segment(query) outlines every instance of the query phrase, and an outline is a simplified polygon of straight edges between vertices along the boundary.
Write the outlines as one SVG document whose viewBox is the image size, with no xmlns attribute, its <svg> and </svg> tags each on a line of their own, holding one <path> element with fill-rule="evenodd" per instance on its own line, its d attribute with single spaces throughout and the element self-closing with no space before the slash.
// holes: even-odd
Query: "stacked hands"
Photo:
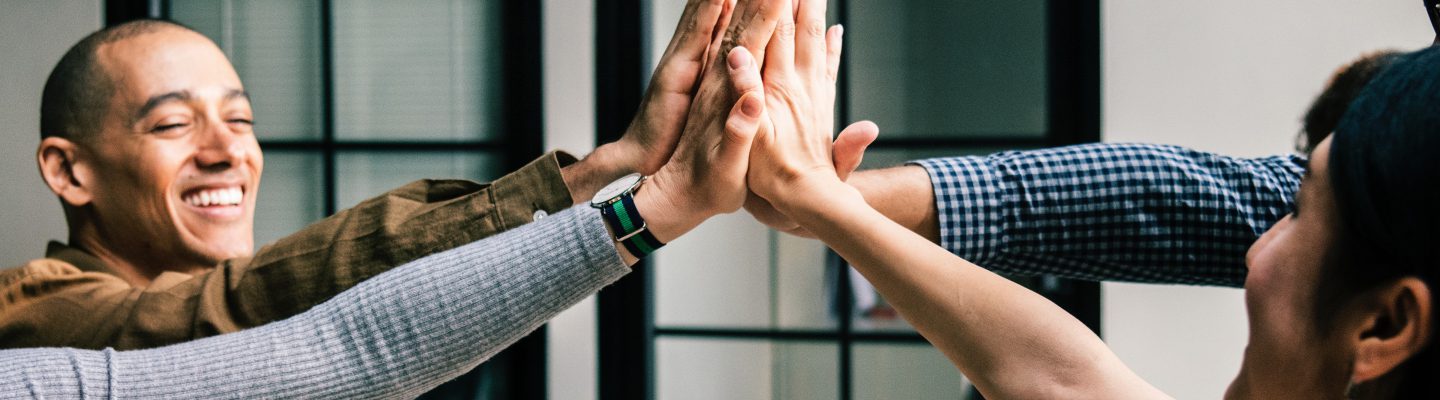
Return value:
<svg viewBox="0 0 1440 400">
<path fill-rule="evenodd" d="M 813 0 L 691 0 L 687 6 L 676 33 L 663 56 L 641 109 L 626 135 L 614 145 L 648 157 L 629 163 L 630 168 L 652 177 L 636 194 L 636 206 L 650 223 L 650 230 L 659 240 L 668 242 L 716 214 L 732 212 L 743 206 L 762 222 L 786 232 L 810 236 L 797 222 L 807 212 L 846 198 L 864 203 L 857 192 L 843 181 L 860 163 L 864 150 L 876 137 L 879 129 L 871 122 L 855 123 L 832 141 L 836 80 L 841 55 L 843 27 L 825 27 L 826 1 Z"/>
</svg>

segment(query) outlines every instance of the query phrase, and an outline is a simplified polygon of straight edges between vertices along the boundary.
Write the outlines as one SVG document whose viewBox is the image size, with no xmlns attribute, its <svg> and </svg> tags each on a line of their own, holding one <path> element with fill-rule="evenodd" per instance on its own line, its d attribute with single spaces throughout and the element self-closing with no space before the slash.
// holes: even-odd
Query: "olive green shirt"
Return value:
<svg viewBox="0 0 1440 400">
<path fill-rule="evenodd" d="M 252 257 L 227 260 L 197 275 L 165 271 L 145 287 L 135 287 L 118 277 L 97 258 L 81 250 L 52 242 L 45 257 L 0 272 L 0 348 L 57 347 L 135 349 L 155 347 L 241 330 L 294 316 L 373 276 L 420 257 L 457 247 L 530 222 L 536 217 L 571 207 L 571 195 L 560 174 L 561 164 L 575 161 L 564 153 L 550 153 L 488 185 L 458 180 L 423 180 L 410 183 L 320 221 L 259 250 Z"/>
</svg>

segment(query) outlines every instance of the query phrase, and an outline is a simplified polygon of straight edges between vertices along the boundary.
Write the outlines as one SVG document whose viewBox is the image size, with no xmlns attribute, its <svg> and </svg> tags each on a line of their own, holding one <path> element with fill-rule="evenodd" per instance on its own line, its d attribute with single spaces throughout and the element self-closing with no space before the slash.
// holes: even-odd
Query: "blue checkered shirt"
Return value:
<svg viewBox="0 0 1440 400">
<path fill-rule="evenodd" d="M 956 255 L 997 272 L 1018 275 L 1047 274 L 1089 280 L 1242 286 L 1246 275 L 1245 256 L 1249 246 L 1274 223 L 1290 212 L 1307 161 L 1301 156 L 1277 156 L 1253 159 L 1232 158 L 1173 146 L 1141 144 L 1092 144 L 1040 150 L 1006 152 L 983 157 L 952 157 L 912 161 L 929 171 L 939 216 L 941 245 Z"/>
</svg>

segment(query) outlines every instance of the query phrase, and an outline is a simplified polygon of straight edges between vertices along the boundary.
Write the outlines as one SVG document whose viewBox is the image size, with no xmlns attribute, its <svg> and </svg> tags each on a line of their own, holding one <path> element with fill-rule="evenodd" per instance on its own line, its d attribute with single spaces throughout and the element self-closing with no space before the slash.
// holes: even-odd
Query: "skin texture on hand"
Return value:
<svg viewBox="0 0 1440 400">
<path fill-rule="evenodd" d="M 686 122 L 684 132 L 671 158 L 637 194 L 637 206 L 647 203 L 658 206 L 652 214 L 641 209 L 647 220 L 658 218 L 673 222 L 673 226 L 655 226 L 654 232 L 660 240 L 666 241 L 692 228 L 711 216 L 736 210 L 742 205 L 746 192 L 745 182 L 750 144 L 762 107 L 759 103 L 761 92 L 757 60 L 746 60 L 752 53 L 742 50 L 737 53 L 729 51 L 736 48 L 764 49 L 790 9 L 789 0 L 745 0 L 738 3 L 730 16 L 725 33 L 710 46 L 715 53 L 705 71 Z M 750 119 L 731 119 L 734 114 L 751 115 Z"/>
<path fill-rule="evenodd" d="M 849 126 L 837 136 L 832 147 L 832 156 L 837 174 L 842 181 L 846 181 L 862 162 L 864 150 L 878 137 L 879 129 L 872 121 L 860 121 Z M 767 201 L 751 192 L 747 196 L 744 207 L 757 221 L 779 231 L 802 237 L 813 238 L 816 237 L 776 209 Z M 928 189 L 928 178 L 926 184 Z"/>
<path fill-rule="evenodd" d="M 670 157 L 677 145 L 686 122 L 701 74 L 712 59 L 711 48 L 715 32 L 723 26 L 733 9 L 733 0 L 690 0 L 686 6 L 671 41 L 660 59 L 639 110 L 624 136 L 617 142 L 625 151 L 635 155 L 633 170 L 645 175 L 655 174 Z"/>
<path fill-rule="evenodd" d="M 752 191 L 784 211 L 790 194 L 797 185 L 807 185 L 809 181 L 840 182 L 832 154 L 831 128 L 843 30 L 837 26 L 827 31 L 824 27 L 825 3 L 821 1 L 802 1 L 795 9 L 794 24 L 779 26 L 767 50 L 768 55 L 763 74 L 766 88 L 766 115 L 756 136 L 751 155 L 752 170 L 748 177 L 748 183 Z"/>
<path fill-rule="evenodd" d="M 587 202 L 600 188 L 626 174 L 637 172 L 647 175 L 655 173 L 671 156 L 678 142 L 690 108 L 693 95 L 703 70 L 713 57 L 711 50 L 715 32 L 726 24 L 733 7 L 733 0 L 690 0 L 687 4 L 670 42 L 662 56 L 635 117 L 620 140 L 600 146 L 583 160 L 562 168 L 562 176 L 571 193 L 574 205 Z"/>
</svg>

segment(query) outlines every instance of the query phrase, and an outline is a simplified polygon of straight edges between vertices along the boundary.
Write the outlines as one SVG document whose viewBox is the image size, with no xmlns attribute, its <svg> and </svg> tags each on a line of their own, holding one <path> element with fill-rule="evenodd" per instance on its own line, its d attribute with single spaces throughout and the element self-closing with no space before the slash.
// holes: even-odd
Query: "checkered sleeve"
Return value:
<svg viewBox="0 0 1440 400">
<path fill-rule="evenodd" d="M 1140 144 L 1090 144 L 1041 150 L 1005 152 L 983 157 L 952 157 L 913 161 L 928 171 L 934 191 L 942 246 L 959 256 L 998 272 L 1019 275 L 1051 274 L 1076 279 L 1231 286 L 1242 286 L 1246 272 L 1244 258 L 1249 246 L 1268 228 L 1290 211 L 1307 160 L 1298 156 L 1276 156 L 1252 159 L 1232 158 L 1173 146 Z"/>
</svg>

